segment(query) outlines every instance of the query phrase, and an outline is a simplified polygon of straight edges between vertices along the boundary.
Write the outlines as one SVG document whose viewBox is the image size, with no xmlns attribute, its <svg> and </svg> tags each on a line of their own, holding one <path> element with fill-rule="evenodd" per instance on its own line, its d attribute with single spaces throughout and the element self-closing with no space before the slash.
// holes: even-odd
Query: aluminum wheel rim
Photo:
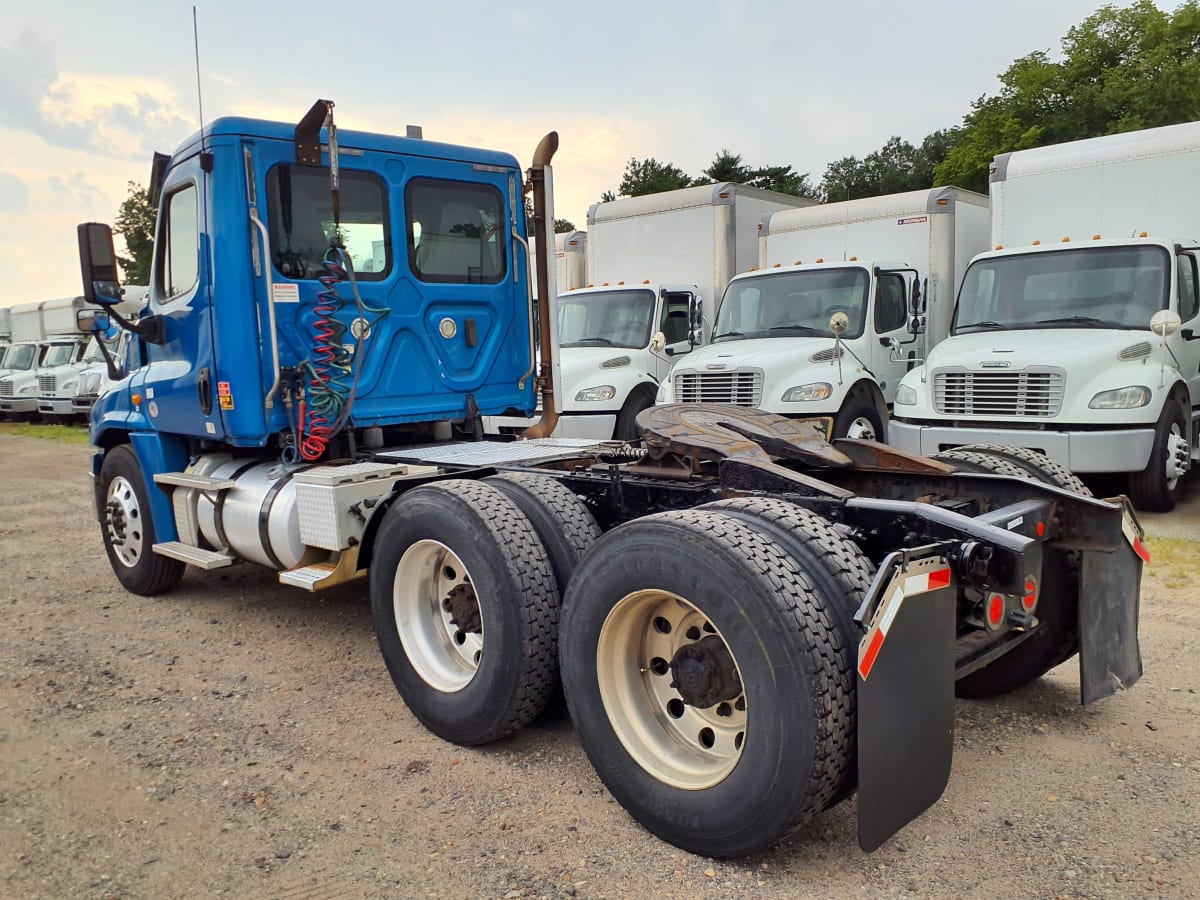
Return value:
<svg viewBox="0 0 1200 900">
<path fill-rule="evenodd" d="M 393 599 L 395 624 L 402 646 L 413 669 L 433 689 L 447 693 L 459 692 L 471 683 L 482 662 L 483 632 L 481 623 L 477 632 L 460 628 L 448 606 L 448 599 L 456 589 L 474 591 L 474 583 L 466 567 L 454 552 L 437 540 L 421 540 L 410 546 L 401 557 L 394 576 Z"/>
<path fill-rule="evenodd" d="M 1176 423 L 1172 423 L 1167 442 L 1167 449 L 1165 465 L 1165 477 L 1168 490 L 1174 491 L 1181 477 L 1186 472 L 1189 449 L 1181 427 Z"/>
<path fill-rule="evenodd" d="M 625 595 L 610 611 L 601 630 L 597 651 L 597 675 L 600 694 L 610 724 L 625 749 L 641 768 L 662 783 L 686 790 L 702 790 L 720 783 L 735 769 L 744 752 L 747 718 L 745 694 L 703 709 L 685 704 L 677 690 L 671 687 L 672 672 L 664 667 L 681 647 L 714 634 L 726 643 L 702 611 L 681 597 L 663 591 L 644 590 Z"/>
<path fill-rule="evenodd" d="M 846 438 L 865 440 L 876 440 L 876 432 L 873 424 L 866 416 L 861 416 L 854 419 L 848 427 Z"/>
<path fill-rule="evenodd" d="M 105 526 L 109 543 L 117 560 L 127 568 L 134 568 L 144 555 L 144 531 L 137 496 L 132 483 L 123 476 L 117 476 L 109 484 L 106 497 L 105 512 Z"/>
</svg>

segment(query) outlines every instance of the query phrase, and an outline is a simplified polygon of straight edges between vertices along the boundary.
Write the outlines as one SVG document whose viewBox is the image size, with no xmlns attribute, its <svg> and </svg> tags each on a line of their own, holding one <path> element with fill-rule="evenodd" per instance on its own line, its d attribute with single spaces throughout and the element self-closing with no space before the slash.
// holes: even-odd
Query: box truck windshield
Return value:
<svg viewBox="0 0 1200 900">
<path fill-rule="evenodd" d="M 1147 330 L 1153 313 L 1168 306 L 1169 260 L 1164 249 L 1156 246 L 1136 247 L 1100 247 L 1052 252 L 1041 252 L 989 258 L 974 262 L 966 272 L 954 318 L 952 334 L 963 334 L 989 330 L 1061 328 L 1106 328 Z"/>
<path fill-rule="evenodd" d="M 18 371 L 26 371 L 31 369 L 34 365 L 37 349 L 36 344 L 20 344 L 11 346 L 4 360 L 5 368 Z"/>
<path fill-rule="evenodd" d="M 53 344 L 47 351 L 42 363 L 43 368 L 51 368 L 68 364 L 72 362 L 77 349 L 77 345 L 73 343 L 69 344 Z"/>
<path fill-rule="evenodd" d="M 863 332 L 868 289 L 868 274 L 864 269 L 855 267 L 790 272 L 731 282 L 720 308 L 714 331 L 714 342 L 748 339 L 805 335 L 834 337 L 829 328 L 830 316 L 837 312 L 845 313 L 851 322 L 843 338 L 856 338 Z"/>
<path fill-rule="evenodd" d="M 655 306 L 655 294 L 648 290 L 616 290 L 559 299 L 559 325 L 560 347 L 605 346 L 640 348 L 649 345 Z"/>
</svg>

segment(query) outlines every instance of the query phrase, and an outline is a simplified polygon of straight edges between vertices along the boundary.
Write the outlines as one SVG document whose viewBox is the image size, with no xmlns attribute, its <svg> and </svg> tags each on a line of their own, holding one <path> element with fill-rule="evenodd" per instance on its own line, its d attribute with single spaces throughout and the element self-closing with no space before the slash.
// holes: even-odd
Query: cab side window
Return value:
<svg viewBox="0 0 1200 900">
<path fill-rule="evenodd" d="M 884 274 L 879 276 L 877 285 L 874 317 L 876 332 L 882 334 L 895 330 L 904 326 L 907 320 L 907 314 L 905 306 L 905 286 L 903 278 L 896 274 Z"/>
<path fill-rule="evenodd" d="M 169 195 L 164 202 L 164 217 L 160 224 L 157 246 L 158 250 L 156 264 L 158 293 L 164 299 L 174 298 L 190 290 L 197 283 L 199 264 L 198 214 L 197 190 L 195 185 L 189 184 Z"/>
<path fill-rule="evenodd" d="M 665 338 L 666 346 L 688 341 L 688 321 L 690 306 L 690 295 L 685 293 L 669 294 L 664 304 L 661 328 Z"/>
<path fill-rule="evenodd" d="M 1179 301 L 1179 312 L 1181 319 L 1185 322 L 1196 316 L 1200 309 L 1200 297 L 1197 293 L 1197 265 L 1195 257 L 1191 254 L 1183 254 L 1177 258 Z"/>
</svg>

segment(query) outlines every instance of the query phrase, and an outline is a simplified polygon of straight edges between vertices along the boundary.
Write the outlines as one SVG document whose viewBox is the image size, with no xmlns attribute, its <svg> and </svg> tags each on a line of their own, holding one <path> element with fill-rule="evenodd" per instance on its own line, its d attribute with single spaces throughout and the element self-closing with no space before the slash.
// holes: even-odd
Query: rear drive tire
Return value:
<svg viewBox="0 0 1200 900">
<path fill-rule="evenodd" d="M 602 532 L 584 502 L 561 482 L 553 477 L 523 472 L 505 472 L 483 480 L 507 496 L 529 519 L 547 552 L 560 595 L 564 594 L 576 566 Z"/>
<path fill-rule="evenodd" d="M 857 712 L 855 670 L 862 631 L 853 618 L 872 582 L 875 568 L 857 546 L 835 530 L 830 522 L 812 511 L 778 499 L 754 497 L 718 501 L 701 507 L 742 521 L 789 556 L 802 576 L 808 580 L 834 625 L 833 634 L 835 648 L 841 657 L 841 668 L 850 676 L 829 699 L 832 714 L 847 721 L 849 726 L 838 731 L 848 742 L 841 750 L 848 760 L 843 779 L 829 805 L 835 805 L 850 795 L 857 785 Z"/>
<path fill-rule="evenodd" d="M 504 494 L 489 484 L 465 480 L 450 480 L 418 487 L 401 496 L 387 511 L 376 540 L 370 571 L 370 594 L 377 638 L 386 664 L 399 693 L 418 720 L 438 736 L 458 744 L 477 745 L 505 737 L 537 717 L 557 684 L 557 636 L 559 596 L 546 552 L 527 516 Z"/>
<path fill-rule="evenodd" d="M 566 596 L 560 652 L 567 700 L 585 752 L 613 796 L 650 831 L 687 851 L 713 857 L 737 857 L 766 847 L 825 808 L 844 780 L 850 719 L 828 711 L 829 702 L 854 675 L 845 667 L 835 623 L 810 584 L 790 558 L 748 525 L 722 513 L 697 509 L 657 514 L 622 525 L 601 537 L 579 566 Z"/>
<path fill-rule="evenodd" d="M 1143 471 L 1129 474 L 1130 497 L 1136 508 L 1143 511 L 1168 512 L 1174 508 L 1179 494 L 1179 485 L 1188 465 L 1189 453 L 1187 424 L 1182 409 L 1172 400 L 1168 400 L 1155 426 L 1155 436 L 1149 462 Z"/>
<path fill-rule="evenodd" d="M 1034 681 L 1079 651 L 1078 613 L 1080 562 L 1079 553 L 1047 547 L 1044 556 L 1036 615 L 1039 621 L 1038 631 L 1010 652 L 956 682 L 956 694 L 962 698 L 980 699 L 1008 693 Z M 964 469 L 1030 479 L 1091 496 L 1090 490 L 1076 477 L 1059 464 L 1036 451 L 997 445 L 978 444 L 960 447 L 937 454 L 936 458 Z"/>
<path fill-rule="evenodd" d="M 156 536 L 146 485 L 140 465 L 129 445 L 118 445 L 107 452 L 101 465 L 99 492 L 102 507 L 98 512 L 106 552 L 116 577 L 128 591 L 143 596 L 153 596 L 167 592 L 177 586 L 184 573 L 185 563 L 152 552 Z"/>
</svg>

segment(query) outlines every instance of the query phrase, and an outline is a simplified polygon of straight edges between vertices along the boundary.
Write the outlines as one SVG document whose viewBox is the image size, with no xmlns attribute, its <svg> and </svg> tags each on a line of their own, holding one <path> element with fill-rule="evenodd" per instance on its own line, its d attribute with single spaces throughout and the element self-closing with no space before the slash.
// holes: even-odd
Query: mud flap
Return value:
<svg viewBox="0 0 1200 900">
<path fill-rule="evenodd" d="M 1143 672 L 1138 639 L 1138 625 L 1142 564 L 1150 558 L 1142 542 L 1142 531 L 1127 508 L 1124 513 L 1122 530 L 1126 540 L 1113 552 L 1083 551 L 1079 607 L 1081 702 L 1086 704 L 1102 699 L 1137 682 Z"/>
<path fill-rule="evenodd" d="M 864 851 L 873 851 L 939 799 L 949 779 L 953 749 L 956 605 L 957 583 L 943 554 L 922 555 L 918 552 L 891 556 L 883 563 L 859 616 L 867 631 L 860 644 L 858 663 L 858 805 L 859 843 Z"/>
</svg>

